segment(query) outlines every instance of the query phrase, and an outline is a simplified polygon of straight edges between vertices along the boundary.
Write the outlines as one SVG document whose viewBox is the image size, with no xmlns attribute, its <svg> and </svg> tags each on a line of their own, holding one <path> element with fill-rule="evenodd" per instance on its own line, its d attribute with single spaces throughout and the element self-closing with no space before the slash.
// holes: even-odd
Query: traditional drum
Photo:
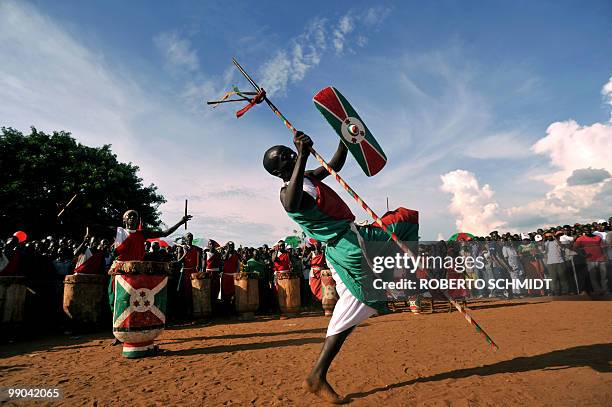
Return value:
<svg viewBox="0 0 612 407">
<path fill-rule="evenodd" d="M 276 272 L 277 284 L 277 293 L 280 310 L 282 315 L 289 316 L 293 316 L 298 313 L 301 305 L 300 290 L 301 278 L 300 274 L 289 271 L 285 272 Z"/>
<path fill-rule="evenodd" d="M 193 300 L 193 314 L 194 318 L 198 319 L 210 317 L 212 313 L 211 306 L 211 278 L 210 274 L 203 272 L 191 273 L 192 298 Z"/>
<path fill-rule="evenodd" d="M 24 321 L 24 312 L 26 292 L 25 277 L 21 276 L 0 276 L 0 324 L 4 327 L 8 328 L 11 325 L 16 325 Z"/>
<path fill-rule="evenodd" d="M 119 341 L 123 342 L 123 356 L 129 358 L 137 358 L 151 354 L 155 351 L 154 339 L 160 335 L 165 328 L 167 295 L 167 283 L 170 272 L 170 263 L 164 262 L 138 261 L 115 261 L 112 265 L 109 273 L 114 276 L 113 334 Z"/>
<path fill-rule="evenodd" d="M 254 312 L 259 308 L 259 274 L 254 272 L 239 272 L 234 275 L 234 282 L 235 302 L 236 310 L 243 319 L 250 319 L 254 317 Z"/>
<path fill-rule="evenodd" d="M 105 282 L 107 277 L 103 275 L 83 274 L 77 274 L 65 276 L 64 283 L 63 308 L 64 312 L 73 323 L 79 325 L 98 324 L 102 319 L 102 315 L 105 291 Z"/>
<path fill-rule="evenodd" d="M 330 270 L 321 270 L 322 303 L 322 307 L 324 311 L 325 316 L 329 316 L 333 314 L 333 311 L 338 300 L 338 295 L 335 286 L 335 282 L 333 278 Z"/>
</svg>

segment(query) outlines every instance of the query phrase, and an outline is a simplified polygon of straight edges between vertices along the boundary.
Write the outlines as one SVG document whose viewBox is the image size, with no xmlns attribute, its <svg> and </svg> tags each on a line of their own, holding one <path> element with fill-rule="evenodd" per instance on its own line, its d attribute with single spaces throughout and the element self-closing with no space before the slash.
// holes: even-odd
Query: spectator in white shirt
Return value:
<svg viewBox="0 0 612 407">
<path fill-rule="evenodd" d="M 551 281 L 553 295 L 558 295 L 567 294 L 569 290 L 569 286 L 566 273 L 562 247 L 558 240 L 550 233 L 546 233 L 545 236 L 544 250 L 546 255 L 545 260 Z"/>
</svg>

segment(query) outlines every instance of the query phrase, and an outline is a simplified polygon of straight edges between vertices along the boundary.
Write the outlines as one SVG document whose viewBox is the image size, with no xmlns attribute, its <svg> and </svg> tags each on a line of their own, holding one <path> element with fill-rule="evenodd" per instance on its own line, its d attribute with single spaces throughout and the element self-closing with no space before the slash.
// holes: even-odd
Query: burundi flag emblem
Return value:
<svg viewBox="0 0 612 407">
<path fill-rule="evenodd" d="M 354 157 L 365 173 L 369 176 L 375 175 L 385 166 L 387 159 L 382 149 L 363 122 L 357 113 L 346 99 L 338 90 L 333 87 L 326 87 L 317 93 L 313 98 L 315 105 L 334 129 Z"/>
<path fill-rule="evenodd" d="M 167 276 L 137 275 L 117 275 L 115 279 L 115 297 L 113 327 L 114 333 L 158 330 L 164 328 L 167 294 L 166 290 L 167 284 Z"/>
</svg>

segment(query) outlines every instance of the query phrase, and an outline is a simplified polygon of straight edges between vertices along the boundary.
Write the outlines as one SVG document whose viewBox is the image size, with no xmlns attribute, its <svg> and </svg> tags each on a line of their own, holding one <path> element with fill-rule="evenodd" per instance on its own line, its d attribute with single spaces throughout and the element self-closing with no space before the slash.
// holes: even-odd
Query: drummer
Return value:
<svg viewBox="0 0 612 407">
<path fill-rule="evenodd" d="M 272 256 L 273 261 L 274 281 L 276 286 L 278 274 L 284 273 L 288 273 L 291 268 L 291 258 L 289 253 L 286 249 L 284 240 L 279 240 L 276 245 L 276 250 Z"/>
<path fill-rule="evenodd" d="M 313 249 L 309 254 L 308 258 L 310 262 L 309 285 L 312 293 L 320 302 L 322 299 L 321 270 L 327 269 L 324 252 L 320 241 L 315 241 Z"/>
<path fill-rule="evenodd" d="M 220 300 L 221 274 L 221 255 L 219 252 L 219 243 L 212 239 L 209 239 L 206 252 L 205 269 L 206 273 L 211 276 L 211 298 L 214 299 Z"/>
<path fill-rule="evenodd" d="M 193 218 L 191 215 L 185 215 L 178 223 L 166 230 L 161 232 L 142 229 L 140 216 L 136 210 L 127 210 L 123 216 L 123 221 L 124 227 L 117 227 L 115 240 L 112 247 L 115 260 L 122 261 L 140 261 L 144 260 L 145 254 L 145 241 L 152 238 L 165 237 L 171 234 L 186 222 Z M 114 304 L 114 278 L 112 278 L 109 285 L 109 303 L 112 311 Z M 119 343 L 116 340 L 114 344 Z"/>
<path fill-rule="evenodd" d="M 193 245 L 193 234 L 188 232 L 182 238 L 183 244 L 178 247 L 177 257 L 182 266 L 182 270 L 179 284 L 181 296 L 181 308 L 180 310 L 183 317 L 191 318 L 193 311 L 193 305 L 191 279 L 191 274 L 203 271 L 202 270 L 202 257 L 203 251 L 200 247 Z"/>
</svg>

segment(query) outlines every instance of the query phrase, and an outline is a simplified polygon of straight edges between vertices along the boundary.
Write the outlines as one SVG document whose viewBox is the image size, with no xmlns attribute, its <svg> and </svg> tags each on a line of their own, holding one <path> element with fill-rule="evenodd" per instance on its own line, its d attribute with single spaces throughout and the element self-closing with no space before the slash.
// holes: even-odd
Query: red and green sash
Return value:
<svg viewBox="0 0 612 407">
<path fill-rule="evenodd" d="M 360 301 L 373 307 L 382 312 L 386 311 L 386 301 L 379 299 L 367 298 L 366 292 L 371 292 L 375 275 L 369 270 L 362 270 L 362 252 L 357 235 L 351 228 L 354 218 L 348 207 L 333 190 L 316 179 L 310 178 L 317 189 L 318 195 L 316 203 L 312 208 L 295 212 L 288 212 L 288 216 L 294 220 L 302 229 L 307 236 L 327 243 L 325 255 L 327 261 L 336 271 L 351 293 Z M 382 218 L 383 223 L 403 241 L 418 241 L 418 212 L 404 208 L 399 208 L 386 213 Z M 375 225 L 370 225 L 357 229 L 364 241 L 388 241 L 389 237 L 381 228 Z"/>
</svg>

